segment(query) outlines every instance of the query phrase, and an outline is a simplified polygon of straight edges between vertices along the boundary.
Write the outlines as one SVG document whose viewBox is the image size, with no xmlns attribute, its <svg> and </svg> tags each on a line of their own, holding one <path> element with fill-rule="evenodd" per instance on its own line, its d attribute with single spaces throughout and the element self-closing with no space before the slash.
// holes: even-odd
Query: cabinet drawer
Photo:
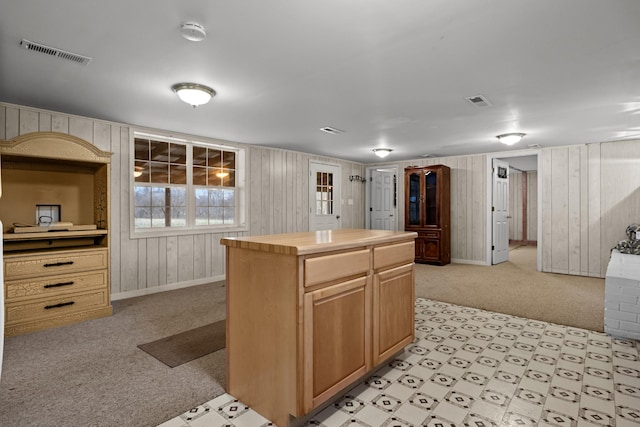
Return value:
<svg viewBox="0 0 640 427">
<path fill-rule="evenodd" d="M 73 273 L 66 275 L 59 275 L 42 278 L 27 279 L 8 281 L 6 284 L 6 299 L 8 303 L 18 300 L 32 298 L 52 296 L 80 291 L 89 288 L 97 288 L 101 287 L 106 289 L 107 283 L 107 270 L 96 271 L 81 273 Z"/>
<path fill-rule="evenodd" d="M 96 250 L 67 251 L 52 253 L 40 253 L 31 255 L 11 256 L 5 257 L 4 267 L 5 271 L 5 280 L 10 280 L 16 278 L 36 277 L 46 275 L 55 275 L 73 272 L 107 268 L 107 249 L 100 249 Z"/>
<path fill-rule="evenodd" d="M 19 322 L 36 319 L 76 313 L 94 307 L 108 306 L 106 289 L 97 291 L 75 294 L 46 299 L 30 300 L 18 303 L 6 303 L 6 322 L 8 326 L 14 323 Z"/>
<path fill-rule="evenodd" d="M 438 230 L 430 230 L 428 231 L 420 231 L 418 232 L 418 236 L 419 238 L 438 239 L 440 238 L 440 231 Z"/>
<path fill-rule="evenodd" d="M 395 265 L 413 262 L 415 255 L 415 248 L 414 241 L 374 248 L 374 269 L 379 269 Z"/>
<path fill-rule="evenodd" d="M 306 259 L 304 265 L 304 286 L 310 286 L 362 273 L 368 272 L 369 266 L 370 250 L 359 250 L 355 251 Z"/>
</svg>

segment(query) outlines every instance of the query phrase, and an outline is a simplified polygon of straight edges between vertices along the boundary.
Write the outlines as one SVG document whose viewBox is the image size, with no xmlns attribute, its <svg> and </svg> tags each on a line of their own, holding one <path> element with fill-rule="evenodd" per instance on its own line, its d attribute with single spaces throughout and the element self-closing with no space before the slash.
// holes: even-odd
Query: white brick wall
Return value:
<svg viewBox="0 0 640 427">
<path fill-rule="evenodd" d="M 613 249 L 607 270 L 605 281 L 605 316 L 604 321 L 606 333 L 615 336 L 640 340 L 640 255 L 622 254 Z"/>
</svg>

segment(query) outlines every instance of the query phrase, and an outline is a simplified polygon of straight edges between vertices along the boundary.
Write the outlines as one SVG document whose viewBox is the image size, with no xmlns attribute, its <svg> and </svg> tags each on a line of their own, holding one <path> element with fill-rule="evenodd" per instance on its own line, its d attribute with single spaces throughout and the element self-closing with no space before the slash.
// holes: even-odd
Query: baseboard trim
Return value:
<svg viewBox="0 0 640 427">
<path fill-rule="evenodd" d="M 509 240 L 509 245 L 515 245 L 530 246 L 537 247 L 537 241 L 533 240 Z"/>
<path fill-rule="evenodd" d="M 111 301 L 113 301 L 146 295 L 173 290 L 185 288 L 214 282 L 223 281 L 225 280 L 225 275 L 218 275 L 220 276 L 215 276 L 183 282 L 175 283 L 148 288 L 130 291 L 120 292 L 111 294 Z"/>
<path fill-rule="evenodd" d="M 461 259 L 451 258 L 451 263 L 462 264 L 482 265 L 484 266 L 489 265 L 488 263 L 484 261 L 474 260 Z"/>
</svg>

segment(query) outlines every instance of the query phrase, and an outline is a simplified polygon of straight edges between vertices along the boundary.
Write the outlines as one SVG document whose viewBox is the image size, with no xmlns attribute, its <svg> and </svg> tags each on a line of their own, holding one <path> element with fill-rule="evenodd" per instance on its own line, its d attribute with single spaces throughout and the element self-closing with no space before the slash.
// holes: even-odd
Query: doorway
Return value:
<svg viewBox="0 0 640 427">
<path fill-rule="evenodd" d="M 375 229 L 397 231 L 398 227 L 398 182 L 397 166 L 388 166 L 386 167 L 371 167 L 366 170 L 368 189 L 365 196 L 366 210 L 366 228 L 371 229 Z"/>
<path fill-rule="evenodd" d="M 337 164 L 326 163 L 310 160 L 309 165 L 309 231 L 341 229 L 341 166 Z"/>
<path fill-rule="evenodd" d="M 487 247 L 486 264 L 493 265 L 493 250 L 495 243 L 493 216 L 495 207 L 494 196 L 494 187 L 495 183 L 493 163 L 502 161 L 508 163 L 508 210 L 507 215 L 509 251 L 506 255 L 508 262 L 535 262 L 537 272 L 541 270 L 541 203 L 537 202 L 541 199 L 541 165 L 539 150 L 524 150 L 512 153 L 495 153 L 487 155 Z M 509 255 L 519 248 L 526 249 L 529 258 L 535 257 L 535 260 L 523 258 L 520 253 L 513 257 Z"/>
</svg>

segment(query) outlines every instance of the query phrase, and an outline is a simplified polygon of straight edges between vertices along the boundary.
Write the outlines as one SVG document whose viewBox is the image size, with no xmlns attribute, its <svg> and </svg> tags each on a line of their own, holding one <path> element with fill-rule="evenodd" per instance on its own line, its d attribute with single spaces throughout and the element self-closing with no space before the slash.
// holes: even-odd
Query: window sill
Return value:
<svg viewBox="0 0 640 427">
<path fill-rule="evenodd" d="M 130 239 L 141 239 L 165 237 L 207 234 L 218 234 L 234 232 L 244 232 L 248 231 L 248 226 L 244 224 L 242 225 L 224 227 L 199 227 L 175 229 L 159 229 L 139 231 L 132 231 L 130 234 Z"/>
</svg>

